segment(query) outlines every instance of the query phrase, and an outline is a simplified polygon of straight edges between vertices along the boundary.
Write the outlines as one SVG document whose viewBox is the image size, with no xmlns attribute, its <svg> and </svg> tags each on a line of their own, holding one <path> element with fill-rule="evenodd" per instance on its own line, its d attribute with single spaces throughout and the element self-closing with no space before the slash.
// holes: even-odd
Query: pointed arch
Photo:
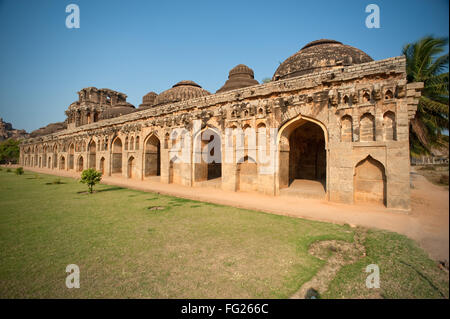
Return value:
<svg viewBox="0 0 450 319">
<path fill-rule="evenodd" d="M 391 111 L 388 111 L 384 113 L 383 118 L 383 137 L 384 141 L 393 141 L 397 139 L 396 124 L 396 120 L 395 113 Z"/>
<path fill-rule="evenodd" d="M 139 150 L 140 139 L 139 135 L 137 135 L 135 141 L 135 150 Z"/>
<path fill-rule="evenodd" d="M 370 113 L 365 113 L 361 116 L 360 121 L 360 141 L 364 142 L 375 141 L 376 134 L 375 133 L 375 117 Z"/>
<path fill-rule="evenodd" d="M 211 180 L 219 178 L 222 176 L 222 144 L 220 131 L 216 128 L 212 126 L 207 126 L 199 131 L 194 137 L 194 150 L 193 148 L 194 161 L 193 170 L 194 182 L 199 182 Z"/>
<path fill-rule="evenodd" d="M 152 132 L 145 138 L 144 143 L 144 177 L 155 176 L 160 176 L 161 158 L 161 145 L 160 140 L 156 134 Z"/>
<path fill-rule="evenodd" d="M 132 156 L 130 156 L 127 163 L 127 177 L 131 179 L 132 178 L 134 178 L 135 174 L 135 158 Z"/>
<path fill-rule="evenodd" d="M 385 168 L 383 164 L 369 155 L 367 157 L 357 163 L 354 170 L 354 202 L 372 203 L 386 205 L 386 179 Z"/>
<path fill-rule="evenodd" d="M 99 164 L 99 170 L 102 174 L 103 176 L 105 173 L 105 158 L 103 157 L 101 157 Z"/>
<path fill-rule="evenodd" d="M 72 142 L 69 146 L 69 156 L 68 165 L 68 169 L 74 169 L 74 164 L 75 144 Z"/>
<path fill-rule="evenodd" d="M 129 149 L 130 151 L 134 151 L 134 145 L 135 147 L 134 142 L 134 136 L 131 136 L 129 144 Z"/>
<path fill-rule="evenodd" d="M 276 173 L 276 192 L 283 188 L 287 188 L 296 180 L 298 180 L 297 184 L 304 180 L 309 184 L 313 183 L 319 192 L 321 196 L 325 196 L 328 186 L 328 158 L 327 154 L 328 144 L 328 132 L 325 125 L 317 120 L 306 116 L 298 115 L 298 116 L 284 123 L 279 130 L 277 138 L 278 146 L 278 170 Z M 299 197 L 303 196 L 301 188 L 299 186 Z"/>
<path fill-rule="evenodd" d="M 88 147 L 88 168 L 92 168 L 95 169 L 96 167 L 96 158 L 97 146 L 96 142 L 93 139 L 89 142 Z"/>
<path fill-rule="evenodd" d="M 122 141 L 118 136 L 113 140 L 112 145 L 112 166 L 111 164 L 113 174 L 118 173 L 122 173 L 122 154 L 123 150 Z"/>
<path fill-rule="evenodd" d="M 255 159 L 247 155 L 238 160 L 237 168 L 236 189 L 240 191 L 257 191 L 258 183 L 257 163 Z"/>
<path fill-rule="evenodd" d="M 343 115 L 341 119 L 341 142 L 353 142 L 353 121 L 351 116 L 349 115 Z"/>
<path fill-rule="evenodd" d="M 65 157 L 63 156 L 61 156 L 59 162 L 59 169 L 61 170 L 65 170 Z"/>
<path fill-rule="evenodd" d="M 77 170 L 78 172 L 82 172 L 84 168 L 84 160 L 83 156 L 80 155 L 77 160 Z"/>
</svg>

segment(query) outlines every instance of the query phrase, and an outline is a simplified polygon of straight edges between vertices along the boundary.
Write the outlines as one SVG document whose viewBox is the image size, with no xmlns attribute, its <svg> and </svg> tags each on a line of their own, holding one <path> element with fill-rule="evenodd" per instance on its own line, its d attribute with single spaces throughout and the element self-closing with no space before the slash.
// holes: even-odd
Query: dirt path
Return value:
<svg viewBox="0 0 450 319">
<path fill-rule="evenodd" d="M 132 180 L 119 177 L 103 177 L 102 183 L 146 191 L 158 192 L 163 194 L 243 208 L 263 211 L 283 215 L 343 224 L 347 224 L 388 230 L 403 234 L 414 240 L 429 253 L 430 257 L 436 260 L 449 260 L 449 204 L 448 191 L 427 181 L 423 176 L 419 175 L 413 170 L 411 174 L 412 183 L 414 187 L 411 191 L 412 209 L 410 213 L 379 207 L 362 206 L 341 204 L 311 199 L 302 199 L 294 197 L 275 197 L 256 193 L 234 192 L 226 191 L 216 188 L 207 188 L 189 187 L 172 184 L 165 184 L 155 181 L 148 181 Z M 26 168 L 26 170 L 62 176 L 79 178 L 80 173 L 44 169 Z"/>
</svg>

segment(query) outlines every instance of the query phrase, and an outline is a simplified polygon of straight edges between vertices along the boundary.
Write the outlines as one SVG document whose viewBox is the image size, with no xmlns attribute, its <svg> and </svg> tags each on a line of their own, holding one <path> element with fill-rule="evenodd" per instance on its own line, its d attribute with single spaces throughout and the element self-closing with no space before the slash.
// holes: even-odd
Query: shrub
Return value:
<svg viewBox="0 0 450 319">
<path fill-rule="evenodd" d="M 7 168 L 6 172 L 11 172 L 11 169 L 9 168 Z"/>
<path fill-rule="evenodd" d="M 81 175 L 81 178 L 80 182 L 88 185 L 89 191 L 91 194 L 93 191 L 93 186 L 97 184 L 101 181 L 101 172 L 99 172 L 92 168 L 83 171 Z"/>
<path fill-rule="evenodd" d="M 17 169 L 16 167 L 15 174 L 18 175 L 23 175 L 24 173 L 23 167 L 18 167 Z"/>
<path fill-rule="evenodd" d="M 445 185 L 449 185 L 449 176 L 444 174 L 441 174 L 439 181 L 439 183 Z"/>
<path fill-rule="evenodd" d="M 60 178 L 56 178 L 55 181 L 54 179 L 52 183 L 55 184 L 62 184 L 61 179 Z"/>
<path fill-rule="evenodd" d="M 425 166 L 424 166 L 419 169 L 422 170 L 434 170 L 432 171 L 436 170 L 435 166 L 429 165 Z"/>
</svg>

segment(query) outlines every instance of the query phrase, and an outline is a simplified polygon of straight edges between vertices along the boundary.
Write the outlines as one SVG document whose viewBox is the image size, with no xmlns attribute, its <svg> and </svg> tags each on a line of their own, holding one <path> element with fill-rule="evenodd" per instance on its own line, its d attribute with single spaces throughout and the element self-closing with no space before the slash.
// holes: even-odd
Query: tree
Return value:
<svg viewBox="0 0 450 319">
<path fill-rule="evenodd" d="M 19 147 L 20 141 L 12 139 L 8 139 L 0 144 L 0 163 L 17 163 L 20 153 Z"/>
<path fill-rule="evenodd" d="M 91 194 L 93 191 L 93 186 L 97 184 L 101 181 L 101 176 L 102 176 L 101 172 L 99 172 L 92 168 L 83 171 L 81 175 L 81 179 L 80 182 L 88 185 L 89 191 Z"/>
<path fill-rule="evenodd" d="M 432 153 L 432 149 L 448 145 L 448 137 L 442 134 L 444 130 L 448 130 L 449 100 L 449 76 L 448 69 L 449 57 L 448 53 L 441 55 L 448 43 L 448 38 L 435 38 L 431 36 L 426 36 L 416 42 L 408 44 L 404 46 L 402 52 L 406 57 L 407 82 L 424 82 L 424 87 L 419 102 L 415 118 L 411 120 L 410 139 L 410 148 L 412 156 L 427 155 Z"/>
<path fill-rule="evenodd" d="M 263 78 L 262 81 L 262 83 L 268 83 L 272 81 L 271 78 L 265 77 L 267 78 Z"/>
</svg>

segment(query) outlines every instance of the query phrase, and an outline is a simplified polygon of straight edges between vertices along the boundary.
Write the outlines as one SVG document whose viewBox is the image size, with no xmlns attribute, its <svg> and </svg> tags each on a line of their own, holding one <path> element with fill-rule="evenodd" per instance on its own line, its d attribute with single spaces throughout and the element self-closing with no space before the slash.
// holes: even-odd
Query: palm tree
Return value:
<svg viewBox="0 0 450 319">
<path fill-rule="evenodd" d="M 448 69 L 449 57 L 448 53 L 441 55 L 448 43 L 448 38 L 437 38 L 430 36 L 426 36 L 416 42 L 408 44 L 404 46 L 402 52 L 406 57 L 407 82 L 424 82 L 424 86 L 415 117 L 411 122 L 410 137 L 410 145 L 411 155 L 415 157 L 422 155 L 432 154 L 432 148 L 441 147 L 448 143 L 448 136 L 442 134 L 443 130 L 448 130 L 449 100 L 449 76 Z"/>
</svg>

